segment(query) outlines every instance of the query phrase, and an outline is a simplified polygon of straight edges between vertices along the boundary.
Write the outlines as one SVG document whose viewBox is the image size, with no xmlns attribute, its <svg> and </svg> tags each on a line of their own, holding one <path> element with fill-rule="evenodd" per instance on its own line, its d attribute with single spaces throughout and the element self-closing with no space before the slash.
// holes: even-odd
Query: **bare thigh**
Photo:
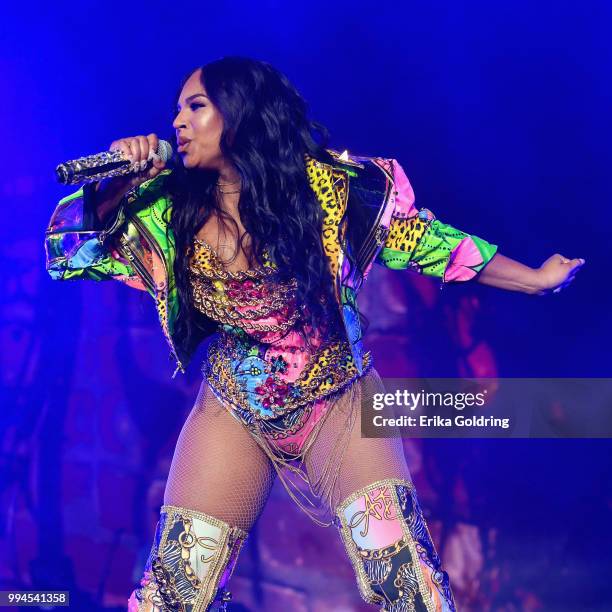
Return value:
<svg viewBox="0 0 612 612">
<path fill-rule="evenodd" d="M 164 503 L 203 512 L 248 532 L 262 511 L 275 478 L 275 471 L 270 461 L 243 424 L 236 420 L 211 392 L 207 384 L 203 382 L 195 404 L 181 430 L 174 453 L 165 491 Z"/>
</svg>

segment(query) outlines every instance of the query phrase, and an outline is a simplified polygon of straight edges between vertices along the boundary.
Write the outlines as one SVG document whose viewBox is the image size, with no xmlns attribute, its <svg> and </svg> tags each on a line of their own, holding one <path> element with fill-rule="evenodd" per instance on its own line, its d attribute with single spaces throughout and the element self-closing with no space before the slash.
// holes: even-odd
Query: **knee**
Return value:
<svg viewBox="0 0 612 612">
<path fill-rule="evenodd" d="M 367 602 L 383 606 L 383 610 L 414 606 L 451 612 L 456 609 L 447 574 L 442 570 L 440 560 L 432 541 L 412 483 L 408 480 L 390 478 L 374 482 L 354 492 L 337 506 L 334 521 L 341 535 L 355 572 L 361 596 Z"/>
</svg>

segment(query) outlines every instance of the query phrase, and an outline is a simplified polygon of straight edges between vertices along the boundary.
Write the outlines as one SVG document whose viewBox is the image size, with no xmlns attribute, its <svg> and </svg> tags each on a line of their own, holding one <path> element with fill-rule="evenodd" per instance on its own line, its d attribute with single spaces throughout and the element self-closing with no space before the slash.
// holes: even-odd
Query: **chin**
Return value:
<svg viewBox="0 0 612 612">
<path fill-rule="evenodd" d="M 182 157 L 182 162 L 184 167 L 188 169 L 193 169 L 197 167 L 197 165 L 196 161 L 192 159 L 189 155 Z"/>
<path fill-rule="evenodd" d="M 196 163 L 189 167 L 197 168 L 202 170 L 209 171 L 217 170 L 217 166 L 215 164 L 208 161 L 200 161 Z"/>
</svg>

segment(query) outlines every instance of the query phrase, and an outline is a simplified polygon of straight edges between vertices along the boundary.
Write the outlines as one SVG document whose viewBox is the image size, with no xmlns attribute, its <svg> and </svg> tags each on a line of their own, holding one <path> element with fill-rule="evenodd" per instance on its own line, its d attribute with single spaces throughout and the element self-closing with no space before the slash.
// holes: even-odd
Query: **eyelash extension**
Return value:
<svg viewBox="0 0 612 612">
<path fill-rule="evenodd" d="M 202 103 L 194 103 L 196 102 L 192 103 L 188 106 L 193 110 L 194 110 L 194 107 L 203 107 L 206 105 Z M 176 114 L 180 113 L 181 109 L 179 109 L 177 108 L 175 112 L 175 114 Z"/>
</svg>

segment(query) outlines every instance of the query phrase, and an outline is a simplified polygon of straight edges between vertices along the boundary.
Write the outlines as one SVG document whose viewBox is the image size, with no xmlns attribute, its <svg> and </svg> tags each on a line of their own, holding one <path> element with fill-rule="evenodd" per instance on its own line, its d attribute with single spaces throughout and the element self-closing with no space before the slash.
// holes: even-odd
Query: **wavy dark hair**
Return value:
<svg viewBox="0 0 612 612">
<path fill-rule="evenodd" d="M 266 248 L 283 279 L 297 279 L 297 302 L 308 307 L 306 322 L 314 328 L 324 321 L 339 320 L 333 289 L 331 273 L 322 242 L 323 210 L 309 185 L 305 167 L 305 154 L 326 163 L 334 163 L 326 149 L 330 135 L 323 125 L 309 119 L 307 104 L 285 75 L 266 62 L 234 56 L 220 59 L 202 66 L 201 79 L 208 96 L 222 115 L 224 124 L 220 142 L 221 151 L 236 167 L 241 178 L 242 188 L 238 208 L 241 220 L 250 238 L 252 257 L 260 264 Z M 214 194 L 218 173 L 214 171 L 187 170 L 178 159 L 168 182 L 173 201 L 170 226 L 176 241 L 175 275 L 179 297 L 179 311 L 173 334 L 183 356 L 191 354 L 203 337 L 214 331 L 215 325 L 196 311 L 192 304 L 188 267 L 194 237 L 211 215 L 217 214 L 221 222 L 233 223 L 238 236 L 237 225 L 219 206 Z M 244 237 L 239 237 L 237 255 Z"/>
</svg>

